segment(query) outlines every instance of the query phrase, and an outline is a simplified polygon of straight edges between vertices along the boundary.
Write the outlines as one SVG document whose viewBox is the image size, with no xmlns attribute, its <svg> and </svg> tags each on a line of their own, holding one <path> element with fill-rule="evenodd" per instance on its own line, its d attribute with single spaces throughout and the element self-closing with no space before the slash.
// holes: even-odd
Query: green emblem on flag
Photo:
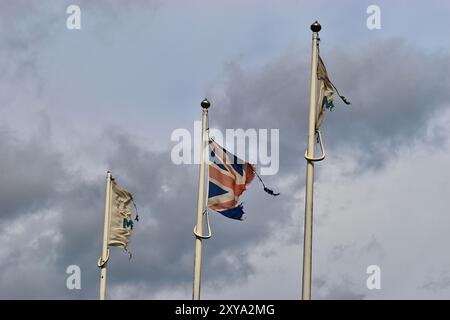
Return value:
<svg viewBox="0 0 450 320">
<path fill-rule="evenodd" d="M 329 101 L 325 95 L 323 98 L 322 107 L 326 107 L 325 108 L 330 110 L 331 111 L 333 110 L 334 106 L 333 101 Z"/>
<path fill-rule="evenodd" d="M 124 218 L 123 221 L 123 228 L 127 229 L 128 228 L 133 229 L 133 221 L 130 219 Z"/>
</svg>

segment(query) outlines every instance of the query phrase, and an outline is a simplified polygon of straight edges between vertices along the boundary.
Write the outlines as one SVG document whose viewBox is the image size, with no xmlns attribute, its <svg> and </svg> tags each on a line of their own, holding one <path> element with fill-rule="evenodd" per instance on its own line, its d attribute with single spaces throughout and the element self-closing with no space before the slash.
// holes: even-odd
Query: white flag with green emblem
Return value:
<svg viewBox="0 0 450 320">
<path fill-rule="evenodd" d="M 323 62 L 320 56 L 319 56 L 317 73 L 319 93 L 317 103 L 317 108 L 316 115 L 317 113 L 316 129 L 319 129 L 323 121 L 324 113 L 325 110 L 330 109 L 330 110 L 334 107 L 333 103 L 333 99 L 334 89 L 332 84 L 328 76 L 327 71 Z"/>
<path fill-rule="evenodd" d="M 133 198 L 132 194 L 118 186 L 114 179 L 112 180 L 111 195 L 111 200 L 110 204 L 111 208 L 110 215 L 110 231 L 108 244 L 112 246 L 122 247 L 126 250 L 131 234 L 133 228 L 132 211 L 131 205 L 132 205 Z"/>
<path fill-rule="evenodd" d="M 343 96 L 339 92 L 333 84 L 329 78 L 326 68 L 320 56 L 319 55 L 318 60 L 317 74 L 318 86 L 319 91 L 316 110 L 317 119 L 316 120 L 316 130 L 319 129 L 323 121 L 324 115 L 324 111 L 328 109 L 328 110 L 332 111 L 334 107 L 333 100 L 333 94 L 336 92 L 341 99 L 346 105 L 350 105 L 350 102 Z"/>
</svg>

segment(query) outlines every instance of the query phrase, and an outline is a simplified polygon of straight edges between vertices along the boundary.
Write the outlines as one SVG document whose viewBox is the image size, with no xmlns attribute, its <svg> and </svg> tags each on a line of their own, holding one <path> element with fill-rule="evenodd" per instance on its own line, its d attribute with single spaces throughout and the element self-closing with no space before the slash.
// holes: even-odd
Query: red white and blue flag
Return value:
<svg viewBox="0 0 450 320">
<path fill-rule="evenodd" d="M 245 162 L 226 150 L 211 139 L 209 142 L 210 152 L 209 175 L 209 183 L 207 207 L 215 211 L 220 213 L 229 218 L 241 220 L 244 213 L 242 204 L 238 202 L 240 195 L 246 190 L 246 186 L 251 183 L 255 175 L 255 168 L 252 164 Z"/>
</svg>

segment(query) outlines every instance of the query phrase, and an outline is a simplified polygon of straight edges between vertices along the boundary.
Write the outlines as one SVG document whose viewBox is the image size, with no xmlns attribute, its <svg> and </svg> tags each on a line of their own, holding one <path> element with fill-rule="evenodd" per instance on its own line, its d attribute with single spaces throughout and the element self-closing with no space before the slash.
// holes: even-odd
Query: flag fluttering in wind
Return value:
<svg viewBox="0 0 450 320">
<path fill-rule="evenodd" d="M 139 220 L 136 206 L 134 202 L 132 194 L 117 185 L 116 181 L 112 178 L 112 174 L 109 170 L 107 173 L 105 199 L 104 222 L 103 241 L 102 254 L 97 264 L 101 270 L 100 281 L 100 292 L 99 296 L 100 300 L 104 300 L 106 296 L 106 282 L 107 266 L 109 259 L 109 246 L 121 247 L 129 253 L 131 260 L 131 254 L 127 249 L 133 227 L 132 212 L 131 204 L 136 210 L 136 216 L 135 221 Z"/>
<path fill-rule="evenodd" d="M 333 101 L 333 95 L 334 91 L 330 80 L 328 77 L 327 71 L 324 64 L 322 60 L 319 55 L 318 63 L 317 74 L 319 90 L 319 95 L 317 101 L 317 108 L 316 115 L 317 113 L 316 129 L 319 129 L 323 121 L 324 111 L 328 109 L 331 110 L 334 108 Z"/>
<path fill-rule="evenodd" d="M 195 300 L 200 300 L 201 274 L 202 248 L 202 241 L 211 238 L 212 234 L 209 222 L 209 208 L 231 219 L 242 220 L 244 213 L 242 203 L 239 203 L 239 197 L 256 176 L 261 182 L 265 192 L 273 196 L 277 196 L 280 194 L 266 187 L 260 176 L 256 173 L 255 166 L 242 160 L 222 147 L 209 137 L 208 109 L 210 108 L 210 103 L 206 98 L 201 102 L 202 112 L 202 125 L 200 163 L 197 208 L 197 221 L 194 228 L 195 246 L 193 288 L 192 298 Z M 206 161 L 207 143 L 209 147 L 208 179 L 205 178 L 205 165 Z M 208 181 L 208 197 L 205 208 L 204 193 L 206 180 Z M 203 218 L 205 215 L 208 234 L 203 233 Z"/>
<path fill-rule="evenodd" d="M 334 107 L 333 100 L 333 93 L 338 91 L 330 80 L 325 66 L 320 56 L 318 56 L 317 76 L 319 93 L 317 101 L 317 108 L 316 113 L 317 117 L 316 124 L 316 129 L 319 129 L 323 121 L 324 113 L 325 110 L 330 110 L 331 112 Z M 342 99 L 345 104 L 350 104 L 345 97 L 338 94 L 341 99 Z"/>
<path fill-rule="evenodd" d="M 251 183 L 255 175 L 255 169 L 253 165 L 238 158 L 226 150 L 211 139 L 209 140 L 210 154 L 210 160 L 208 172 L 209 176 L 208 196 L 207 207 L 229 218 L 242 220 L 243 213 L 243 207 L 238 198 L 246 189 L 247 185 Z"/>
<path fill-rule="evenodd" d="M 132 194 L 117 185 L 114 179 L 111 182 L 111 197 L 110 228 L 109 240 L 108 244 L 111 246 L 121 247 L 126 249 L 131 236 L 131 232 L 133 228 L 132 211 L 131 205 L 132 205 L 133 198 Z"/>
</svg>

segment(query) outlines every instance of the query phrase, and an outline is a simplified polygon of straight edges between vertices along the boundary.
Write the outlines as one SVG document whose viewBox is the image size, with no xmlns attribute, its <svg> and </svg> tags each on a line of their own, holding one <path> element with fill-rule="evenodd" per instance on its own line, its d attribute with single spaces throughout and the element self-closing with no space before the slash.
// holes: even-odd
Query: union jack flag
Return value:
<svg viewBox="0 0 450 320">
<path fill-rule="evenodd" d="M 229 218 L 241 220 L 244 213 L 242 204 L 238 202 L 239 196 L 246 190 L 246 186 L 251 183 L 255 175 L 255 167 L 251 164 L 245 162 L 229 152 L 215 142 L 211 138 L 209 141 L 210 152 L 209 173 L 209 183 L 207 207 Z"/>
</svg>

